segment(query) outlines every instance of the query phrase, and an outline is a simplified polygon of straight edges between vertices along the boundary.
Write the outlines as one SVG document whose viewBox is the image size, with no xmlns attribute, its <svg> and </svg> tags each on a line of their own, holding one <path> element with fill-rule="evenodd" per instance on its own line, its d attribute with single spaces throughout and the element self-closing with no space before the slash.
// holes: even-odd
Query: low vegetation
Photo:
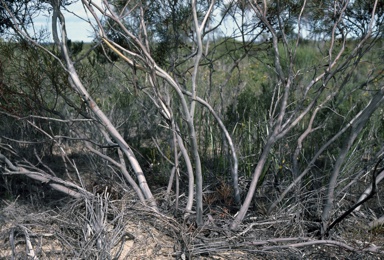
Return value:
<svg viewBox="0 0 384 260">
<path fill-rule="evenodd" d="M 383 122 L 383 8 L 379 1 L 372 1 L 369 8 L 360 1 L 332 5 L 326 1 L 326 7 L 315 7 L 306 2 L 283 1 L 280 6 L 269 2 L 233 1 L 229 4 L 197 1 L 173 3 L 129 1 L 124 5 L 119 1 L 110 1 L 114 11 L 107 8 L 101 19 L 97 12 L 104 8 L 90 0 L 81 2 L 98 25 L 93 43 L 74 42 L 67 39 L 65 29 L 53 33 L 53 43 L 36 36 L 30 37 L 12 12 L 12 1 L 3 1 L 0 10 L 12 18 L 0 44 L 0 158 L 0 238 L 0 258 L 129 259 L 151 258 L 254 259 L 342 257 L 350 259 L 376 259 L 382 255 L 383 234 L 382 181 L 384 177 L 383 152 L 384 135 Z M 36 1 L 41 11 L 50 8 L 53 21 L 63 27 L 62 10 L 67 6 Z M 235 25 L 232 33 L 220 34 L 220 30 L 229 21 Z M 21 4 L 20 8 L 31 14 L 37 10 Z M 222 20 L 210 19 L 219 9 Z M 117 14 L 117 10 L 128 17 L 124 20 Z"/>
</svg>

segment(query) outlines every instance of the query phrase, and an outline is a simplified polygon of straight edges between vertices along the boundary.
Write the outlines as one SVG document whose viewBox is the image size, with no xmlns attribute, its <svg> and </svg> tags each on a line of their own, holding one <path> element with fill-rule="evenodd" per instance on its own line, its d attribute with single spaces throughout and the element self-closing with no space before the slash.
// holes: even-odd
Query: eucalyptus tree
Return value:
<svg viewBox="0 0 384 260">
<path fill-rule="evenodd" d="M 254 18 L 266 27 L 271 38 L 271 54 L 275 62 L 271 69 L 276 78 L 271 85 L 274 89 L 274 96 L 271 102 L 271 107 L 267 124 L 270 130 L 256 165 L 248 193 L 243 205 L 231 226 L 235 229 L 244 217 L 251 202 L 259 180 L 270 154 L 277 143 L 288 136 L 290 132 L 297 131 L 299 124 L 303 128 L 297 132 L 296 147 L 293 151 L 287 170 L 293 174 L 294 181 L 284 191 L 270 210 L 275 207 L 292 188 L 300 184 L 300 180 L 311 170 L 321 154 L 331 146 L 340 143 L 340 151 L 335 155 L 336 159 L 329 171 L 324 172 L 328 190 L 325 196 L 321 217 L 322 223 L 321 231 L 323 236 L 328 235 L 335 202 L 335 191 L 340 182 L 339 178 L 351 155 L 351 149 L 360 133 L 369 126 L 368 121 L 383 101 L 382 94 L 383 86 L 375 83 L 381 76 L 380 72 L 367 69 L 368 80 L 360 79 L 361 81 L 353 82 L 354 75 L 358 74 L 357 67 L 364 63 L 364 56 L 369 56 L 368 52 L 373 52 L 372 46 L 379 41 L 381 35 L 379 27 L 383 20 L 377 9 L 378 1 L 374 1 L 366 15 L 370 23 L 363 23 L 346 26 L 347 21 L 358 21 L 349 16 L 347 10 L 353 5 L 347 1 L 340 2 L 327 6 L 324 19 L 328 19 L 329 28 L 321 30 L 322 40 L 325 44 L 319 47 L 319 51 L 323 58 L 323 63 L 316 63 L 309 67 L 298 67 L 297 58 L 301 44 L 301 32 L 303 28 L 303 20 L 306 13 L 316 12 L 316 8 L 308 12 L 309 4 L 304 0 L 300 9 L 296 13 L 292 13 L 296 20 L 297 30 L 297 36 L 292 40 L 288 37 L 285 28 L 287 22 L 284 18 L 287 10 L 283 3 L 278 2 L 276 8 L 272 10 L 277 13 L 277 21 L 274 25 L 270 17 L 276 14 L 271 12 L 271 3 L 267 1 L 257 2 L 250 1 L 249 8 L 255 14 Z M 345 99 L 345 95 L 349 96 L 358 89 L 364 92 L 364 86 L 369 86 L 372 95 L 357 109 L 352 106 L 343 112 L 344 121 L 341 128 L 329 134 L 329 139 L 324 139 L 324 143 L 317 143 L 313 157 L 306 156 L 299 161 L 305 143 L 311 135 L 316 135 L 321 130 L 325 132 L 329 124 L 321 122 L 320 111 L 335 108 L 335 104 Z M 354 39 L 353 44 L 347 45 L 348 39 Z M 377 66 L 383 66 L 377 62 Z M 338 139 L 344 140 L 339 143 Z"/>
<path fill-rule="evenodd" d="M 196 209 L 198 225 L 202 225 L 202 214 L 203 210 L 202 199 L 203 177 L 194 117 L 198 90 L 198 74 L 203 52 L 203 35 L 215 5 L 214 0 L 208 4 L 199 4 L 193 0 L 190 6 L 183 1 L 166 7 L 167 3 L 155 3 L 160 7 L 156 13 L 147 2 L 131 2 L 120 9 L 116 6 L 105 6 L 106 10 L 105 14 L 114 25 L 109 28 L 118 28 L 125 39 L 132 44 L 132 48 L 128 49 L 108 38 L 108 34 L 103 31 L 105 27 L 99 19 L 96 11 L 103 12 L 103 8 L 94 3 L 84 3 L 91 12 L 98 24 L 100 32 L 99 36 L 102 41 L 132 67 L 145 75 L 150 87 L 147 92 L 166 120 L 170 123 L 169 126 L 175 136 L 182 154 L 187 165 L 189 180 L 188 184 L 189 188 L 188 201 L 186 210 L 191 211 L 194 194 L 194 177 L 196 181 Z M 186 82 L 179 82 L 179 78 L 171 76 L 167 68 L 168 62 L 171 71 L 177 75 L 179 69 L 174 63 L 188 63 L 192 72 L 189 82 L 191 89 L 188 93 L 185 87 Z M 192 49 L 185 53 L 189 59 L 180 59 L 180 55 L 175 53 L 166 61 L 164 53 L 177 50 L 181 42 L 177 37 L 182 37 L 184 32 L 179 29 L 183 26 L 188 26 L 183 45 L 191 45 Z M 194 173 L 191 166 L 190 159 L 180 131 L 183 127 L 175 116 L 178 109 L 181 109 L 181 116 L 186 123 L 187 134 L 194 165 Z M 176 20 L 178 13 L 192 22 L 193 26 L 188 25 Z M 169 99 L 170 88 L 176 96 L 177 103 Z M 176 47 L 170 47 L 163 50 L 164 45 L 173 42 Z M 131 24 L 137 24 L 139 29 L 133 30 Z M 150 23 L 152 19 L 158 21 L 157 26 Z M 175 152 L 175 165 L 178 165 L 178 156 Z M 179 104 L 180 108 L 172 108 L 171 104 Z M 209 103 L 203 102 L 208 107 Z M 189 8 L 190 12 L 185 12 Z M 153 53 L 154 44 L 156 45 Z"/>
<path fill-rule="evenodd" d="M 183 168 L 187 171 L 188 193 L 185 213 L 193 213 L 194 199 L 197 225 L 203 225 L 203 194 L 204 166 L 199 145 L 202 137 L 198 135 L 198 128 L 204 124 L 197 119 L 198 104 L 211 113 L 229 147 L 231 158 L 231 171 L 235 201 L 239 204 L 237 153 L 236 147 L 222 119 L 228 106 L 224 101 L 244 91 L 254 81 L 245 74 L 256 75 L 260 81 L 258 99 L 250 99 L 251 106 L 256 106 L 255 101 L 264 100 L 260 115 L 248 113 L 250 117 L 259 117 L 257 127 L 250 120 L 247 131 L 261 136 L 259 143 L 260 151 L 254 156 L 254 167 L 249 188 L 245 191 L 244 200 L 230 228 L 236 229 L 246 216 L 257 189 L 265 178 L 274 175 L 277 168 L 283 169 L 287 176 L 279 177 L 284 180 L 283 189 L 269 208 L 270 213 L 287 201 L 295 201 L 295 214 L 301 217 L 300 204 L 305 200 L 306 176 L 315 180 L 316 171 L 321 171 L 320 186 L 316 191 L 321 201 L 321 232 L 325 238 L 333 226 L 336 200 L 349 187 L 355 185 L 365 172 L 352 170 L 350 164 L 365 138 L 372 138 L 373 133 L 366 134 L 371 124 L 378 130 L 377 119 L 378 110 L 383 101 L 382 62 L 374 58 L 376 46 L 380 44 L 383 18 L 381 4 L 376 0 L 362 9 L 363 17 L 358 9 L 360 1 L 322 2 L 326 7 L 305 1 L 194 1 L 93 1 L 83 0 L 82 4 L 89 14 L 88 23 L 94 27 L 96 44 L 115 57 L 113 66 L 126 76 L 129 89 L 146 95 L 156 109 L 160 119 L 153 123 L 166 129 L 173 151 L 167 154 L 164 147 L 154 138 L 163 156 L 173 168 L 172 172 L 177 181 Z M 73 129 L 89 150 L 118 168 L 143 202 L 149 201 L 155 210 L 156 204 L 142 167 L 136 157 L 134 150 L 103 110 L 97 99 L 90 91 L 92 85 L 79 75 L 81 68 L 69 49 L 63 2 L 51 0 L 52 30 L 55 47 L 54 51 L 33 40 L 20 25 L 18 16 L 12 16 L 12 26 L 23 38 L 51 55 L 69 77 L 67 84 L 79 99 L 75 100 L 85 106 L 84 110 L 106 145 L 97 146 L 87 133 Z M 225 35 L 228 40 L 216 41 L 217 33 L 228 20 L 232 27 Z M 216 85 L 222 104 L 218 112 L 209 94 Z M 232 42 L 235 47 L 222 56 L 216 57 L 216 51 L 221 47 Z M 104 147 L 118 147 L 118 160 L 101 151 Z M 316 40 L 307 42 L 302 38 L 311 34 L 308 28 L 315 28 Z M 306 44 L 316 45 L 317 53 L 304 53 Z M 220 73 L 215 70 L 226 54 L 228 58 Z M 370 156 L 376 159 L 381 156 L 380 151 L 370 151 Z M 231 81 L 236 81 L 237 90 L 229 88 Z M 355 177 L 346 185 L 340 184 L 351 176 Z M 306 55 L 312 55 L 311 60 L 304 62 Z M 235 121 L 234 131 L 242 126 Z M 129 168 L 133 170 L 135 177 L 130 176 Z M 320 15 L 323 19 L 319 25 L 317 19 Z M 366 168 L 372 171 L 372 161 Z M 254 63 L 260 67 L 245 66 Z M 271 171 L 273 162 L 277 166 Z M 266 130 L 257 132 L 260 127 Z"/>
<path fill-rule="evenodd" d="M 215 5 L 214 1 L 207 3 L 189 3 L 185 2 L 173 3 L 130 1 L 123 5 L 116 1 L 109 3 L 103 1 L 101 6 L 93 2 L 83 1 L 83 5 L 94 18 L 95 24 L 96 42 L 119 58 L 131 72 L 129 73 L 134 78 L 131 82 L 136 91 L 140 91 L 146 94 L 157 108 L 175 141 L 174 146 L 175 151 L 174 166 L 179 173 L 177 149 L 181 151 L 188 173 L 188 198 L 186 208 L 187 213 L 191 212 L 194 198 L 196 199 L 197 224 L 202 225 L 202 215 L 203 209 L 202 200 L 203 176 L 194 119 L 196 102 L 200 103 L 214 115 L 220 126 L 231 148 L 233 160 L 233 168 L 232 173 L 236 196 L 238 203 L 240 199 L 237 187 L 237 168 L 236 153 L 230 137 L 224 125 L 209 104 L 198 96 L 198 76 L 203 53 L 203 39 Z M 143 171 L 130 146 L 108 117 L 90 91 L 93 86 L 88 85 L 80 75 L 82 61 L 77 59 L 69 48 L 65 17 L 62 12 L 65 7 L 65 3 L 60 1 L 51 1 L 52 27 L 52 34 L 54 42 L 54 49 L 41 44 L 28 34 L 25 28 L 19 25 L 23 22 L 16 16 L 12 16 L 9 6 L 3 2 L 4 8 L 8 10 L 12 21 L 12 28 L 25 40 L 49 54 L 68 74 L 69 78 L 67 82 L 75 95 L 81 99 L 71 100 L 66 95 L 62 96 L 67 102 L 72 103 L 81 102 L 76 106 L 88 106 L 83 116 L 94 120 L 92 124 L 97 128 L 107 144 L 102 146 L 119 147 L 119 159 L 115 160 L 92 147 L 95 142 L 78 129 L 71 129 L 79 138 L 85 140 L 85 144 L 90 151 L 117 166 L 143 202 L 149 201 L 155 209 L 156 204 Z M 125 159 L 129 160 L 130 164 L 129 168 L 135 172 L 138 183 L 131 177 L 125 164 Z M 169 50 L 163 48 L 171 43 L 175 44 Z M 183 78 L 192 71 L 190 79 Z M 152 5 L 156 5 L 159 9 L 155 9 Z M 183 52 L 177 53 L 183 47 Z M 192 27 L 188 21 L 193 22 Z M 188 91 L 187 86 L 192 86 Z M 175 94 L 175 100 L 171 97 Z"/>
</svg>

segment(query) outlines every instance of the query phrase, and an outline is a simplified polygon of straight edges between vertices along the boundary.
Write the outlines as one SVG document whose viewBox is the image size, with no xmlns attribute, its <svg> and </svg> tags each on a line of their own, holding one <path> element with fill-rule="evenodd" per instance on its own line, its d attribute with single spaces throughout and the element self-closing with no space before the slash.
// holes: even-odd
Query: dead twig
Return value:
<svg viewBox="0 0 384 260">
<path fill-rule="evenodd" d="M 326 230 L 325 235 L 327 236 L 329 235 L 329 231 L 337 224 L 339 223 L 344 219 L 358 207 L 367 201 L 372 198 L 377 191 L 377 186 L 376 182 L 377 172 L 379 172 L 383 171 L 383 169 L 379 169 L 381 170 L 377 171 L 377 169 L 379 165 L 383 160 L 383 158 L 381 158 L 376 164 L 374 169 L 372 173 L 372 188 L 370 194 L 368 194 L 365 198 L 360 201 L 359 201 L 352 206 L 335 220 L 330 224 Z"/>
</svg>

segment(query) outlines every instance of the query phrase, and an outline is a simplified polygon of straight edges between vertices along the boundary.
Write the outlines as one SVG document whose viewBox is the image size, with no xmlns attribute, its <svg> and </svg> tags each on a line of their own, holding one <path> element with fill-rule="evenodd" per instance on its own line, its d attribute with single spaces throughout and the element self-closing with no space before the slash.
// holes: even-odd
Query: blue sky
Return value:
<svg viewBox="0 0 384 260">
<path fill-rule="evenodd" d="M 81 1 L 79 1 L 67 7 L 73 13 L 63 12 L 66 20 L 66 26 L 69 40 L 70 39 L 73 41 L 78 41 L 91 42 L 93 39 L 93 30 L 91 26 L 85 21 L 79 18 L 87 19 L 87 15 L 82 6 Z M 51 15 L 43 13 L 34 18 L 35 30 L 48 29 L 51 33 Z M 52 36 L 50 32 L 50 38 L 47 40 L 52 41 Z"/>
<path fill-rule="evenodd" d="M 73 41 L 78 41 L 91 42 L 93 39 L 93 30 L 89 23 L 81 19 L 92 19 L 91 15 L 88 17 L 82 5 L 81 0 L 78 0 L 77 2 L 68 6 L 69 12 L 63 12 L 66 20 L 66 26 L 69 40 L 70 39 Z M 51 33 L 51 16 L 48 14 L 40 14 L 34 18 L 35 30 L 48 29 L 49 35 L 48 41 L 53 41 Z M 224 24 L 220 27 L 220 31 L 225 35 L 232 35 L 233 31 L 237 31 L 234 23 L 230 20 L 226 20 Z M 91 0 L 100 5 L 102 0 Z M 308 32 L 305 30 L 304 26 L 302 33 L 306 36 Z M 237 14 L 236 19 L 241 19 Z M 215 17 L 215 12 L 219 12 L 217 9 L 214 13 Z"/>
<path fill-rule="evenodd" d="M 63 12 L 66 20 L 66 25 L 68 37 L 70 39 L 73 41 L 78 41 L 91 42 L 93 39 L 93 30 L 89 23 L 81 19 L 92 19 L 91 15 L 87 16 L 87 14 L 84 9 L 82 5 L 81 0 L 67 7 L 70 12 Z M 47 29 L 49 33 L 49 37 L 46 41 L 53 41 L 51 33 L 51 15 L 46 13 L 42 13 L 34 18 L 34 22 L 35 30 L 42 30 Z M 233 22 L 227 22 L 219 28 L 226 34 L 230 34 L 234 31 L 234 26 Z M 93 2 L 100 4 L 101 0 L 93 0 Z"/>
</svg>

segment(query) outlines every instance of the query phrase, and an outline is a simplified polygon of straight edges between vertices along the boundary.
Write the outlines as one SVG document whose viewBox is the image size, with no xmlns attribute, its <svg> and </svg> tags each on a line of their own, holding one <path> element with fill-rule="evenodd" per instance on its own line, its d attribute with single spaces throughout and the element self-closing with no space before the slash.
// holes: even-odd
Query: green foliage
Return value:
<svg viewBox="0 0 384 260">
<path fill-rule="evenodd" d="M 13 16 L 15 16 L 14 18 L 18 20 L 19 22 L 25 26 L 27 26 L 31 24 L 32 14 L 28 12 L 28 7 L 27 9 L 28 3 L 31 1 L 23 0 L 4 0 L 0 5 L 0 34 L 4 33 L 7 30 L 12 27 L 13 23 L 12 18 L 8 12 L 9 9 Z M 41 8 L 41 4 L 38 0 L 35 7 L 37 11 Z"/>
<path fill-rule="evenodd" d="M 300 39 L 296 50 L 296 41 L 289 38 L 288 47 L 279 42 L 278 49 L 283 71 L 286 75 L 293 70 L 292 81 L 286 113 L 282 121 L 299 114 L 314 98 L 318 98 L 316 106 L 335 91 L 330 101 L 320 109 L 313 123 L 313 128 L 320 127 L 304 140 L 298 158 L 293 158 L 298 138 L 308 126 L 311 114 L 307 115 L 283 138 L 272 148 L 260 176 L 259 187 L 266 185 L 274 178 L 289 184 L 295 177 L 292 171 L 294 159 L 298 159 L 298 172 L 302 171 L 320 147 L 348 123 L 369 101 L 373 93 L 379 88 L 383 77 L 381 59 L 382 48 L 377 47 L 362 59 L 358 56 L 331 72 L 339 72 L 326 81 L 317 83 L 306 93 L 305 88 L 316 76 L 323 72 L 328 64 L 330 42 L 305 39 Z M 210 41 L 199 68 L 198 81 L 198 95 L 209 103 L 223 120 L 232 137 L 238 154 L 240 176 L 251 177 L 268 138 L 276 125 L 277 114 L 280 109 L 284 84 L 277 75 L 271 42 L 248 42 L 225 37 Z M 181 112 L 179 99 L 166 82 L 159 78 L 153 80 L 147 71 L 136 70 L 127 64 L 106 46 L 101 44 L 84 59 L 76 60 L 75 67 L 82 81 L 98 105 L 122 134 L 134 151 L 153 184 L 166 185 L 171 167 L 168 160 L 173 161 L 172 134 L 169 123 L 161 115 L 153 100 L 159 97 L 170 97 L 170 106 L 180 128 L 178 132 L 183 139 L 188 150 L 191 145 L 184 122 L 185 118 Z M 3 72 L 1 76 L 0 109 L 19 116 L 38 115 L 60 118 L 93 118 L 82 98 L 71 89 L 66 71 L 61 67 L 58 60 L 25 43 L 12 43 L 0 42 L 0 59 L 12 61 L 6 65 L 2 64 Z M 190 6 L 176 3 L 166 3 L 158 10 L 154 8 L 144 9 L 151 27 L 148 34 L 150 52 L 158 65 L 173 71 L 172 75 L 182 88 L 190 90 L 192 84 L 190 80 L 192 59 L 188 56 L 192 52 Z M 228 179 L 231 164 L 230 153 L 223 134 L 212 115 L 203 106 L 197 106 L 195 114 L 195 124 L 205 179 L 214 178 Z M 382 143 L 384 136 L 383 110 L 379 110 L 371 119 L 362 133 L 358 136 L 359 143 L 354 145 L 350 157 L 362 154 L 372 157 L 378 150 L 372 142 Z M 308 188 L 318 176 L 321 186 L 325 185 L 334 164 L 333 156 L 337 156 L 344 137 L 351 133 L 347 131 L 330 146 L 316 162 L 316 169 L 304 178 L 303 185 Z M 0 130 L 6 136 L 21 136 L 26 139 L 48 144 L 49 138 L 13 119 L 3 118 L 6 123 Z M 129 38 L 112 26 L 107 28 L 109 38 L 128 50 L 136 52 L 137 48 Z M 78 59 L 94 45 L 68 41 L 71 58 Z M 48 124 L 41 120 L 35 120 L 43 129 L 52 134 L 62 133 L 61 125 Z M 100 134 L 84 124 L 82 129 L 91 140 L 105 144 Z M 357 44 L 356 40 L 348 39 L 345 52 L 340 59 L 344 61 Z M 294 24 L 286 16 L 284 31 L 294 37 Z M 277 22 L 277 6 L 272 3 L 270 21 L 274 26 Z M 335 56 L 341 48 L 341 43 L 337 41 L 331 54 Z M 350 175 L 353 167 L 349 165 L 344 172 Z M 184 164 L 181 158 L 180 171 L 184 174 Z M 293 14 L 297 14 L 299 7 L 294 6 Z M 137 20 L 126 21 L 134 26 Z M 47 147 L 35 145 L 42 151 Z M 292 51 L 294 56 L 290 58 L 288 50 Z M 48 46 L 54 53 L 54 46 Z M 281 8 L 286 8 L 287 2 Z"/>
<path fill-rule="evenodd" d="M 68 40 L 67 43 L 67 45 L 70 51 L 71 55 L 73 55 L 73 57 L 75 57 L 83 51 L 84 43 L 83 41 L 77 42 L 73 42 L 70 40 Z"/>
</svg>

